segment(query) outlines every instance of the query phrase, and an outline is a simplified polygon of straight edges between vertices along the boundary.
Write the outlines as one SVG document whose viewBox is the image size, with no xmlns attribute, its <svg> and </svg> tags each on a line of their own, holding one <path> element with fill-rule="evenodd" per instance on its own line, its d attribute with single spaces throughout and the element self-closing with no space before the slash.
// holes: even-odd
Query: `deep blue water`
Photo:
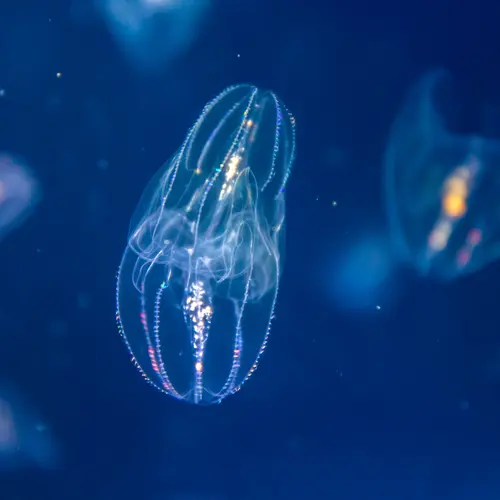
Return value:
<svg viewBox="0 0 500 500">
<path fill-rule="evenodd" d="M 390 126 L 409 86 L 427 70 L 443 65 L 460 83 L 467 119 L 457 125 L 463 132 L 500 133 L 499 4 L 484 0 L 468 5 L 442 0 L 408 3 L 391 1 L 313 2 L 270 0 L 213 3 L 182 52 L 164 63 L 147 58 L 153 69 L 140 66 L 123 52 L 94 8 L 81 2 L 20 0 L 0 3 L 0 102 L 0 150 L 22 156 L 40 182 L 43 197 L 28 220 L 0 242 L 0 397 L 21 393 L 43 417 L 57 451 L 56 464 L 27 462 L 0 470 L 0 499 L 266 500 L 335 498 L 341 500 L 497 499 L 500 494 L 500 335 L 498 324 L 500 266 L 494 263 L 471 275 L 446 283 L 423 279 L 388 258 L 386 210 L 383 197 L 383 154 Z M 228 85 L 246 82 L 275 90 L 294 114 L 297 122 L 297 158 L 287 191 L 285 268 L 270 343 L 258 370 L 242 391 L 213 407 L 198 407 L 175 401 L 147 386 L 130 362 L 115 325 L 115 276 L 128 235 L 130 219 L 146 183 L 174 152 L 206 102 Z M 344 259 L 362 245 L 357 269 L 340 280 Z M 384 264 L 390 270 L 372 284 Z"/>
</svg>

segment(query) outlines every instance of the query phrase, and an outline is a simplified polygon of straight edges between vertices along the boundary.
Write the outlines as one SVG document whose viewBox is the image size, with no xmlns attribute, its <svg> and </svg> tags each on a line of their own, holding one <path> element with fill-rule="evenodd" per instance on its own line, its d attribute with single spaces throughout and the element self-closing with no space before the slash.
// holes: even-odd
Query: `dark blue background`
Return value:
<svg viewBox="0 0 500 500">
<path fill-rule="evenodd" d="M 0 150 L 22 154 L 43 184 L 43 200 L 34 216 L 1 244 L 0 324 L 1 328 L 0 377 L 26 395 L 42 411 L 64 451 L 61 470 L 42 471 L 32 468 L 0 473 L 0 499 L 14 499 L 261 499 L 498 499 L 500 494 L 500 355 L 498 263 L 473 276 L 446 285 L 420 280 L 410 272 L 396 272 L 365 306 L 350 310 L 340 307 L 320 278 L 335 272 L 328 255 L 339 255 L 367 230 L 386 231 L 382 189 L 382 155 L 389 128 L 407 89 L 426 69 L 447 66 L 462 85 L 469 109 L 479 109 L 462 128 L 497 130 L 500 95 L 500 4 L 489 0 L 466 3 L 438 0 L 421 2 L 260 0 L 216 3 L 193 47 L 167 70 L 147 75 L 132 71 L 103 24 L 75 17 L 66 1 L 20 0 L 0 3 L 0 85 L 7 93 L 0 101 Z M 298 158 L 289 184 L 286 265 L 271 342 L 257 373 L 241 392 L 216 407 L 198 408 L 179 403 L 148 388 L 130 363 L 115 327 L 115 273 L 126 242 L 129 221 L 145 184 L 176 148 L 206 102 L 226 86 L 245 81 L 275 90 L 297 117 Z M 97 167 L 104 158 L 109 168 Z"/>
</svg>

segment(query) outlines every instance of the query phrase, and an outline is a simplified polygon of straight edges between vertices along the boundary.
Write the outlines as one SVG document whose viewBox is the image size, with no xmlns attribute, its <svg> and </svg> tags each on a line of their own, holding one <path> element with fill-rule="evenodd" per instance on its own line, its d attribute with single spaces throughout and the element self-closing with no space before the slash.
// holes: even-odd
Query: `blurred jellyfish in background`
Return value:
<svg viewBox="0 0 500 500">
<path fill-rule="evenodd" d="M 31 212 L 36 205 L 40 198 L 40 191 L 39 186 L 27 167 L 22 162 L 8 154 L 0 153 L 0 238 L 4 237 L 10 231 L 21 224 Z"/>
<path fill-rule="evenodd" d="M 174 59 L 183 53 L 194 40 L 204 16 L 209 9 L 209 0 L 98 0 L 98 9 L 114 36 L 118 44 L 134 66 L 141 70 L 149 70 L 163 69 Z"/>
<path fill-rule="evenodd" d="M 446 280 L 477 271 L 500 257 L 500 140 L 471 134 L 467 135 L 452 132 L 448 125 L 458 106 L 450 100 L 454 86 L 450 74 L 442 69 L 429 72 L 411 89 L 392 128 L 385 156 L 385 192 L 392 240 L 399 257 L 410 264 L 422 275 Z"/>
<path fill-rule="evenodd" d="M 56 442 L 49 429 L 42 420 L 37 411 L 22 398 L 18 391 L 0 387 L 0 470 L 8 470 L 28 466 L 35 466 L 45 469 L 53 469 L 59 466 L 59 452 Z"/>
</svg>

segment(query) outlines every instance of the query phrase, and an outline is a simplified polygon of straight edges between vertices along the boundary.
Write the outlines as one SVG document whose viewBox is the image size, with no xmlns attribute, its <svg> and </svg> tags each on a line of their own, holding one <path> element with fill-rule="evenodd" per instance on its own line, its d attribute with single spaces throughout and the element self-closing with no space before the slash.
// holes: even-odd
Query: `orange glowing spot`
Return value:
<svg viewBox="0 0 500 500">
<path fill-rule="evenodd" d="M 445 213 L 448 217 L 457 218 L 462 217 L 465 213 L 467 209 L 467 205 L 464 197 L 459 194 L 453 193 L 447 193 L 443 199 L 442 208 Z"/>
<path fill-rule="evenodd" d="M 203 366 L 202 362 L 198 361 L 195 365 L 195 369 L 198 373 L 202 372 L 203 368 Z"/>
</svg>

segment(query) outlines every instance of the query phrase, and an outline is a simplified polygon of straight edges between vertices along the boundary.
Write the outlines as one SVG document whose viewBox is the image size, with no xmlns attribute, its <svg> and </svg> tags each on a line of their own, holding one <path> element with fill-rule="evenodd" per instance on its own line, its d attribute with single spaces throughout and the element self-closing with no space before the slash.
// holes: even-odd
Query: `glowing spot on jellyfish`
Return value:
<svg viewBox="0 0 500 500">
<path fill-rule="evenodd" d="M 227 164 L 225 175 L 225 182 L 224 182 L 220 192 L 219 200 L 223 200 L 231 193 L 235 183 L 235 178 L 238 172 L 238 166 L 241 161 L 242 157 L 236 154 L 232 155 Z"/>
</svg>

